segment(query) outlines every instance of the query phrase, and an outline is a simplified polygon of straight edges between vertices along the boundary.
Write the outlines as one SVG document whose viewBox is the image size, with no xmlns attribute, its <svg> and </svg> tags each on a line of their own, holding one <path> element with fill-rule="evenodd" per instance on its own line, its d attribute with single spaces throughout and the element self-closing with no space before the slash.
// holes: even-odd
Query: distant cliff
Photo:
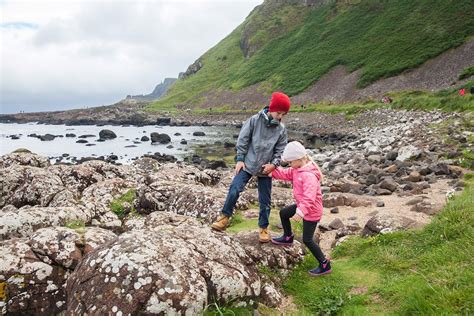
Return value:
<svg viewBox="0 0 474 316">
<path fill-rule="evenodd" d="M 165 78 L 163 82 L 162 82 L 156 86 L 152 93 L 145 95 L 127 95 L 126 100 L 133 99 L 140 101 L 151 101 L 160 99 L 167 91 L 173 84 L 177 79 L 175 78 Z"/>
</svg>

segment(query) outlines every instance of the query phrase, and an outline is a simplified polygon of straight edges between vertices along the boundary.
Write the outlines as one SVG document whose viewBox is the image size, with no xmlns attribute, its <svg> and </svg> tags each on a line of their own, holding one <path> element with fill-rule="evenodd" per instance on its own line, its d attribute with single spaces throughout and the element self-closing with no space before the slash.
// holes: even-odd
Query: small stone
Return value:
<svg viewBox="0 0 474 316">
<path fill-rule="evenodd" d="M 333 208 L 329 211 L 333 214 L 335 214 L 339 213 L 339 211 L 338 207 L 334 207 L 336 208 Z"/>
<path fill-rule="evenodd" d="M 386 204 L 382 201 L 377 201 L 376 206 L 379 207 L 384 207 L 385 205 Z M 373 215 L 371 214 L 373 213 L 369 214 L 369 215 Z M 379 212 L 375 211 L 376 212 L 378 213 Z M 373 214 L 375 215 L 377 213 Z"/>
</svg>

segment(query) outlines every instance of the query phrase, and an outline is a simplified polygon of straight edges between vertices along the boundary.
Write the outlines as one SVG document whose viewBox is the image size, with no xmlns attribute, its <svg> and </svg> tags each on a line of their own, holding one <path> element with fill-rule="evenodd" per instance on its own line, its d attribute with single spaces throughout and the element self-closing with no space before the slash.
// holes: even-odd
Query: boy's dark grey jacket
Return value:
<svg viewBox="0 0 474 316">
<path fill-rule="evenodd" d="M 263 176 L 260 172 L 263 164 L 271 163 L 277 166 L 280 164 L 281 156 L 287 143 L 287 132 L 286 127 L 282 124 L 272 127 L 268 127 L 268 118 L 266 112 L 266 108 L 247 120 L 242 127 L 238 138 L 236 147 L 237 151 L 237 161 L 244 161 L 245 165 L 245 171 L 253 175 Z"/>
</svg>

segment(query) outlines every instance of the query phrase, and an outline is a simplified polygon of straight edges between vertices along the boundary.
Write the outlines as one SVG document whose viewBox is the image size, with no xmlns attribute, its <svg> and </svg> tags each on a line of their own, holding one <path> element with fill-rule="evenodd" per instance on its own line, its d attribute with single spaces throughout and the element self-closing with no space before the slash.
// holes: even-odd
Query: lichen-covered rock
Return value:
<svg viewBox="0 0 474 316">
<path fill-rule="evenodd" d="M 139 212 L 144 213 L 148 213 L 156 211 L 170 211 L 177 214 L 191 216 L 204 219 L 208 222 L 212 222 L 218 215 L 223 206 L 225 200 L 226 192 L 221 188 L 209 187 L 195 183 L 191 184 L 182 183 L 178 185 L 175 181 L 157 181 L 147 186 L 141 186 L 137 191 Z"/>
<path fill-rule="evenodd" d="M 94 184 L 86 188 L 83 192 L 82 201 L 86 208 L 90 209 L 96 216 L 102 215 L 110 212 L 110 206 L 111 202 L 128 192 L 134 186 L 133 182 L 121 179 L 122 178 L 114 178 L 103 181 Z"/>
<path fill-rule="evenodd" d="M 12 165 L 19 165 L 35 167 L 44 168 L 50 166 L 50 162 L 47 157 L 45 157 L 29 152 L 13 152 L 13 153 L 1 156 L 0 159 L 0 168 L 6 168 Z"/>
<path fill-rule="evenodd" d="M 86 223 L 90 221 L 93 215 L 86 209 L 77 205 L 76 207 L 26 207 L 13 211 L 4 212 L 0 213 L 0 240 L 9 239 L 15 237 L 27 237 L 32 235 L 37 229 L 53 226 L 63 226 L 72 221 L 80 221 Z"/>
<path fill-rule="evenodd" d="M 74 269 L 78 262 L 82 259 L 82 255 L 81 251 L 77 246 L 80 242 L 81 236 L 72 229 L 64 227 L 50 227 L 37 230 L 31 237 L 28 243 L 33 251 L 46 263 L 51 264 L 57 264 L 69 269 Z"/>
<path fill-rule="evenodd" d="M 66 303 L 64 287 L 66 280 L 70 273 L 70 271 L 58 265 L 53 265 L 43 262 L 32 250 L 28 244 L 26 239 L 13 239 L 0 242 L 0 314 L 25 315 L 55 315 L 66 309 Z"/>
<path fill-rule="evenodd" d="M 52 174 L 47 169 L 25 166 L 11 165 L 11 166 L 0 170 L 1 187 L 0 208 L 7 204 L 11 204 L 18 208 L 27 205 L 36 206 L 72 206 L 76 203 L 74 194 L 68 190 L 63 184 L 60 178 Z"/>
<path fill-rule="evenodd" d="M 109 230 L 97 227 L 86 227 L 84 234 L 82 239 L 81 237 L 81 245 L 83 248 L 83 253 L 86 254 L 92 251 L 98 247 L 104 245 L 117 237 L 117 235 Z"/>
<path fill-rule="evenodd" d="M 362 232 L 362 236 L 370 236 L 375 235 L 381 233 L 388 233 L 399 230 L 404 230 L 412 228 L 419 227 L 420 225 L 419 223 L 409 218 L 403 216 L 395 215 L 381 214 L 377 214 L 368 220 Z"/>
<path fill-rule="evenodd" d="M 136 314 L 145 313 L 168 314 L 187 314 L 192 315 L 201 313 L 210 302 L 243 302 L 251 304 L 260 294 L 260 280 L 255 266 L 238 241 L 227 235 L 218 234 L 194 219 L 185 218 L 169 212 L 153 213 L 154 221 L 147 221 L 144 229 L 132 230 L 121 235 L 105 246 L 100 247 L 86 257 L 78 266 L 67 282 L 68 306 L 68 314 L 84 314 L 85 312 L 95 314 Z M 162 223 L 155 226 L 151 223 Z"/>
<path fill-rule="evenodd" d="M 253 260 L 256 264 L 260 264 L 273 270 L 276 270 L 283 274 L 288 273 L 290 269 L 303 260 L 305 252 L 302 244 L 295 240 L 292 246 L 284 247 L 275 245 L 268 243 L 263 244 L 258 242 L 258 232 L 247 232 L 239 232 L 236 237 L 242 245 L 246 252 Z"/>
</svg>

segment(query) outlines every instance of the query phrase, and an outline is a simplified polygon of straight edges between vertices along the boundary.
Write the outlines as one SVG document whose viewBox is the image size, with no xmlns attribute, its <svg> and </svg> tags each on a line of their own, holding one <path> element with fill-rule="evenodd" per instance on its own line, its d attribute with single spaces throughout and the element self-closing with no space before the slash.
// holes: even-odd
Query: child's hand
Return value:
<svg viewBox="0 0 474 316">
<path fill-rule="evenodd" d="M 275 170 L 275 165 L 271 164 L 264 164 L 262 167 L 263 170 L 262 171 L 263 174 L 268 174 Z"/>
</svg>

